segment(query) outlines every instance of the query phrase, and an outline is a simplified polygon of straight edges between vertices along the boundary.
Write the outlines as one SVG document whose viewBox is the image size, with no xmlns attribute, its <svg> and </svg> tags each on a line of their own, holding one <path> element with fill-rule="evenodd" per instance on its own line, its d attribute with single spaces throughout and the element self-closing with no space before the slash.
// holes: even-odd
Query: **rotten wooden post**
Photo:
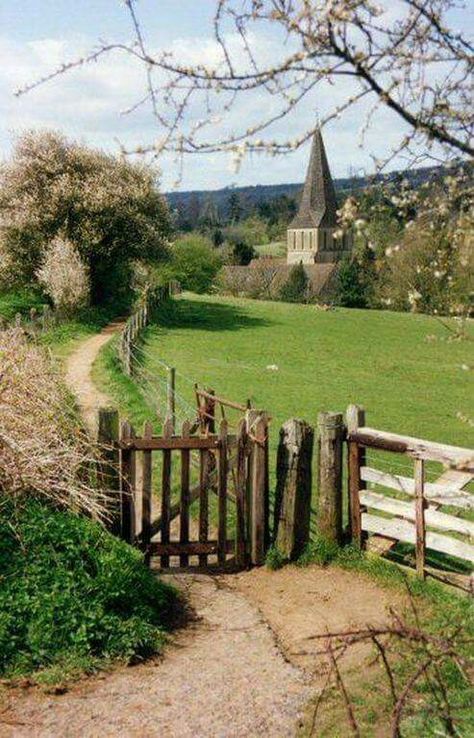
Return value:
<svg viewBox="0 0 474 738">
<path fill-rule="evenodd" d="M 358 429 L 365 426 L 365 410 L 359 406 L 354 404 L 349 406 L 346 412 L 346 421 L 348 437 L 348 495 L 349 529 L 352 542 L 359 547 L 362 545 L 361 507 L 360 502 L 360 491 L 366 488 L 366 484 L 361 478 L 361 467 L 366 465 L 366 450 L 355 441 L 351 440 L 351 434 L 357 432 Z"/>
<path fill-rule="evenodd" d="M 107 527 L 114 535 L 120 535 L 121 527 L 120 484 L 118 440 L 119 442 L 119 414 L 116 409 L 109 407 L 101 407 L 98 412 L 98 443 L 101 450 L 102 461 L 99 468 L 99 483 L 107 498 L 107 508 L 108 516 Z"/>
<path fill-rule="evenodd" d="M 318 487 L 319 491 L 318 504 L 318 531 L 323 538 L 338 543 L 342 543 L 342 475 L 343 443 L 345 435 L 345 427 L 342 413 L 323 412 L 318 414 Z"/>
<path fill-rule="evenodd" d="M 274 521 L 274 539 L 277 549 L 286 558 L 291 560 L 299 557 L 309 539 L 312 484 L 312 459 L 314 435 L 313 428 L 303 420 L 294 418 L 285 422 L 280 431 L 280 438 L 277 455 L 277 474 Z"/>
<path fill-rule="evenodd" d="M 427 505 L 424 493 L 424 483 L 425 477 L 424 460 L 418 457 L 415 461 L 414 471 L 415 489 L 415 511 L 416 533 L 416 568 L 417 576 L 423 579 L 425 576 L 426 536 L 425 512 Z"/>
</svg>

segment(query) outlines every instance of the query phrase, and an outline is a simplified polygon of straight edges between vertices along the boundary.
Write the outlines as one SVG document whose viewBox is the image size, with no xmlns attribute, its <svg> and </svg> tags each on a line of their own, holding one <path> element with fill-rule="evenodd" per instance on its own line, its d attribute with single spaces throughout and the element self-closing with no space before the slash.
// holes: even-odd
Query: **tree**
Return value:
<svg viewBox="0 0 474 738">
<path fill-rule="evenodd" d="M 17 282 L 34 283 L 50 241 L 59 236 L 72 244 L 85 264 L 90 275 L 92 303 L 98 304 L 121 295 L 125 297 L 130 290 L 132 266 L 134 261 L 156 262 L 166 257 L 170 224 L 167 206 L 157 188 L 156 172 L 142 163 L 132 163 L 70 141 L 56 132 L 29 132 L 18 140 L 11 160 L 0 168 L 0 249 L 13 264 L 13 274 Z"/>
<path fill-rule="evenodd" d="M 376 274 L 374 268 L 374 254 L 365 250 L 364 256 L 351 256 L 344 258 L 339 267 L 338 272 L 338 282 L 336 298 L 336 303 L 345 307 L 362 308 L 366 308 L 370 307 L 374 292 L 374 283 Z"/>
<path fill-rule="evenodd" d="M 235 264 L 244 266 L 249 264 L 252 259 L 256 257 L 256 252 L 252 246 L 241 240 L 239 240 L 234 243 L 232 252 L 233 256 L 233 260 Z"/>
<path fill-rule="evenodd" d="M 56 237 L 47 247 L 42 265 L 37 273 L 38 280 L 58 311 L 66 315 L 72 315 L 78 309 L 87 305 L 89 299 L 90 287 L 88 270 L 73 244 L 69 241 Z"/>
<path fill-rule="evenodd" d="M 173 244 L 171 262 L 164 270 L 165 276 L 177 279 L 180 283 L 183 289 L 201 293 L 209 292 L 222 265 L 220 257 L 208 239 L 201 235 L 194 233 L 180 238 Z"/>
<path fill-rule="evenodd" d="M 239 194 L 235 192 L 232 192 L 227 201 L 227 205 L 228 219 L 231 224 L 235 224 L 240 220 L 242 216 L 243 210 Z"/>
<path fill-rule="evenodd" d="M 370 103 L 364 129 L 378 121 L 373 111 L 385 107 L 400 119 L 399 143 L 386 160 L 402 150 L 419 160 L 421 155 L 451 156 L 474 155 L 471 80 L 473 47 L 468 38 L 468 30 L 455 0 L 401 0 L 395 5 L 389 0 L 331 0 L 216 0 L 213 26 L 216 40 L 215 63 L 190 65 L 168 49 L 152 50 L 146 46 L 135 0 L 126 0 L 124 5 L 130 16 L 135 35 L 131 42 L 102 43 L 87 56 L 73 61 L 19 91 L 24 92 L 74 67 L 98 60 L 100 56 L 119 51 L 144 65 L 147 90 L 143 101 L 148 102 L 160 132 L 154 135 L 153 143 L 140 149 L 156 152 L 175 151 L 179 154 L 227 150 L 233 153 L 237 165 L 248 151 L 266 151 L 272 154 L 291 151 L 311 138 L 315 129 L 299 130 L 292 139 L 276 140 L 271 131 L 271 124 L 291 116 L 297 127 L 300 108 L 324 97 L 329 107 L 319 123 L 321 127 L 364 99 Z M 249 124 L 245 115 L 238 128 L 228 120 L 240 98 L 250 98 L 256 89 L 265 96 L 259 106 L 260 116 Z M 274 38 L 272 53 L 261 54 L 261 34 L 266 32 L 265 39 Z M 208 137 L 205 131 L 220 120 L 220 132 Z M 203 117 L 196 126 L 194 110 L 203 109 Z"/>
<path fill-rule="evenodd" d="M 291 270 L 287 281 L 280 289 L 280 299 L 286 302 L 307 302 L 309 281 L 306 272 L 302 263 L 293 266 Z"/>
</svg>

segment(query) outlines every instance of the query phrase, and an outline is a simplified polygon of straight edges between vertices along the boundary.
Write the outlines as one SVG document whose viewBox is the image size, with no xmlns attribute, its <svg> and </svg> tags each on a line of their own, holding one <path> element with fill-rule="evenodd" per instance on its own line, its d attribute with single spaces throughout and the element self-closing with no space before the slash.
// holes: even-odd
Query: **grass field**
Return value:
<svg viewBox="0 0 474 738">
<path fill-rule="evenodd" d="M 459 419 L 458 413 L 474 418 L 474 345 L 471 341 L 447 342 L 448 332 L 433 317 L 387 312 L 338 309 L 326 312 L 311 306 L 205 296 L 186 295 L 158 314 L 157 325 L 149 329 L 144 349 L 147 369 L 163 379 L 163 368 L 156 359 L 176 367 L 178 374 L 177 392 L 189 403 L 194 403 L 192 381 L 213 388 L 217 394 L 242 402 L 249 398 L 254 406 L 268 410 L 272 416 L 274 431 L 290 416 L 301 417 L 314 424 L 320 410 L 344 411 L 349 403 L 357 402 L 366 408 L 368 425 L 452 444 L 470 446 L 474 445 L 474 428 Z"/>
</svg>

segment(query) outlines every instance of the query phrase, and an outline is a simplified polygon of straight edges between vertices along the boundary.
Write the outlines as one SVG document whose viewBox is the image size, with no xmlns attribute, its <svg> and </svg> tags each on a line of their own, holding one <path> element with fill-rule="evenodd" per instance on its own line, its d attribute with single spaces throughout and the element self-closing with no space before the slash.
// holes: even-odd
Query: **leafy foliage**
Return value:
<svg viewBox="0 0 474 738">
<path fill-rule="evenodd" d="M 218 252 L 206 237 L 193 233 L 177 239 L 172 248 L 170 264 L 163 269 L 167 278 L 173 278 L 179 281 L 183 289 L 189 290 L 199 293 L 203 293 L 210 290 L 217 274 L 222 265 L 221 259 Z"/>
<path fill-rule="evenodd" d="M 0 672 L 7 675 L 27 672 L 54 664 L 67 656 L 80 658 L 145 657 L 160 649 L 164 639 L 164 628 L 170 616 L 175 595 L 173 590 L 158 580 L 142 563 L 140 553 L 109 534 L 98 524 L 68 512 L 62 512 L 36 500 L 23 500 L 20 505 L 4 497 L 0 500 L 0 564 L 3 580 L 0 590 Z"/>
<path fill-rule="evenodd" d="M 99 304 L 129 293 L 131 266 L 134 260 L 155 261 L 166 257 L 166 241 L 170 228 L 166 203 L 157 190 L 155 171 L 142 164 L 132 163 L 69 141 L 55 132 L 28 132 L 19 139 L 11 160 L 0 168 L 0 249 L 2 256 L 8 263 L 8 277 L 19 283 L 33 283 L 44 258 L 45 250 L 52 239 L 58 236 L 70 240 L 89 269 L 92 288 L 92 301 Z"/>
<path fill-rule="evenodd" d="M 304 302 L 307 300 L 307 296 L 309 280 L 306 274 L 303 264 L 299 263 L 291 269 L 287 282 L 280 288 L 280 299 L 286 302 Z"/>
</svg>

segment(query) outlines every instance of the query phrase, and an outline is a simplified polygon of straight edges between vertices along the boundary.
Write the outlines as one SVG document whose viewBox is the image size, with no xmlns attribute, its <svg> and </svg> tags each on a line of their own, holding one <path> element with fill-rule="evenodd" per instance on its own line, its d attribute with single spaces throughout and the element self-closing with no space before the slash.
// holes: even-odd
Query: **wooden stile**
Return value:
<svg viewBox="0 0 474 738">
<path fill-rule="evenodd" d="M 121 535 L 124 540 L 132 544 L 135 536 L 135 518 L 134 493 L 136 486 L 136 462 L 135 451 L 127 449 L 121 449 Z M 135 433 L 129 421 L 122 422 L 121 435 L 121 440 L 126 441 L 134 437 Z"/>
<path fill-rule="evenodd" d="M 189 517 L 190 495 L 190 465 L 191 451 L 188 449 L 181 449 L 181 495 L 180 518 L 180 544 L 189 544 Z M 183 439 L 189 439 L 190 433 L 190 423 L 186 420 L 182 426 L 182 435 Z M 189 562 L 189 557 L 187 553 L 180 553 L 180 566 L 187 566 Z"/>
<path fill-rule="evenodd" d="M 161 519 L 161 544 L 168 544 L 170 541 L 170 514 L 171 492 L 171 450 L 167 449 L 163 451 L 162 466 L 162 496 Z M 164 438 L 171 438 L 173 431 L 171 419 L 167 418 L 163 427 L 163 434 Z M 161 558 L 161 563 L 164 568 L 169 567 L 169 554 L 164 554 Z"/>
<path fill-rule="evenodd" d="M 218 555 L 218 560 L 219 564 L 224 564 L 226 559 L 227 521 L 227 474 L 228 470 L 227 457 L 228 452 L 227 439 L 227 422 L 224 418 L 220 423 L 219 434 L 219 439 L 220 443 L 218 453 Z"/>
<path fill-rule="evenodd" d="M 142 456 L 142 508 L 141 512 L 142 526 L 141 540 L 143 548 L 145 552 L 145 562 L 149 565 L 150 557 L 149 547 L 151 540 L 151 506 L 152 484 L 152 452 L 149 450 L 144 450 Z M 143 434 L 143 439 L 150 439 L 153 433 L 152 424 L 147 420 L 144 425 Z"/>
<path fill-rule="evenodd" d="M 424 496 L 424 463 L 423 459 L 415 459 L 414 470 L 415 487 L 416 543 L 416 570 L 419 577 L 424 578 L 425 574 L 426 538 L 425 511 L 426 503 Z"/>
</svg>

